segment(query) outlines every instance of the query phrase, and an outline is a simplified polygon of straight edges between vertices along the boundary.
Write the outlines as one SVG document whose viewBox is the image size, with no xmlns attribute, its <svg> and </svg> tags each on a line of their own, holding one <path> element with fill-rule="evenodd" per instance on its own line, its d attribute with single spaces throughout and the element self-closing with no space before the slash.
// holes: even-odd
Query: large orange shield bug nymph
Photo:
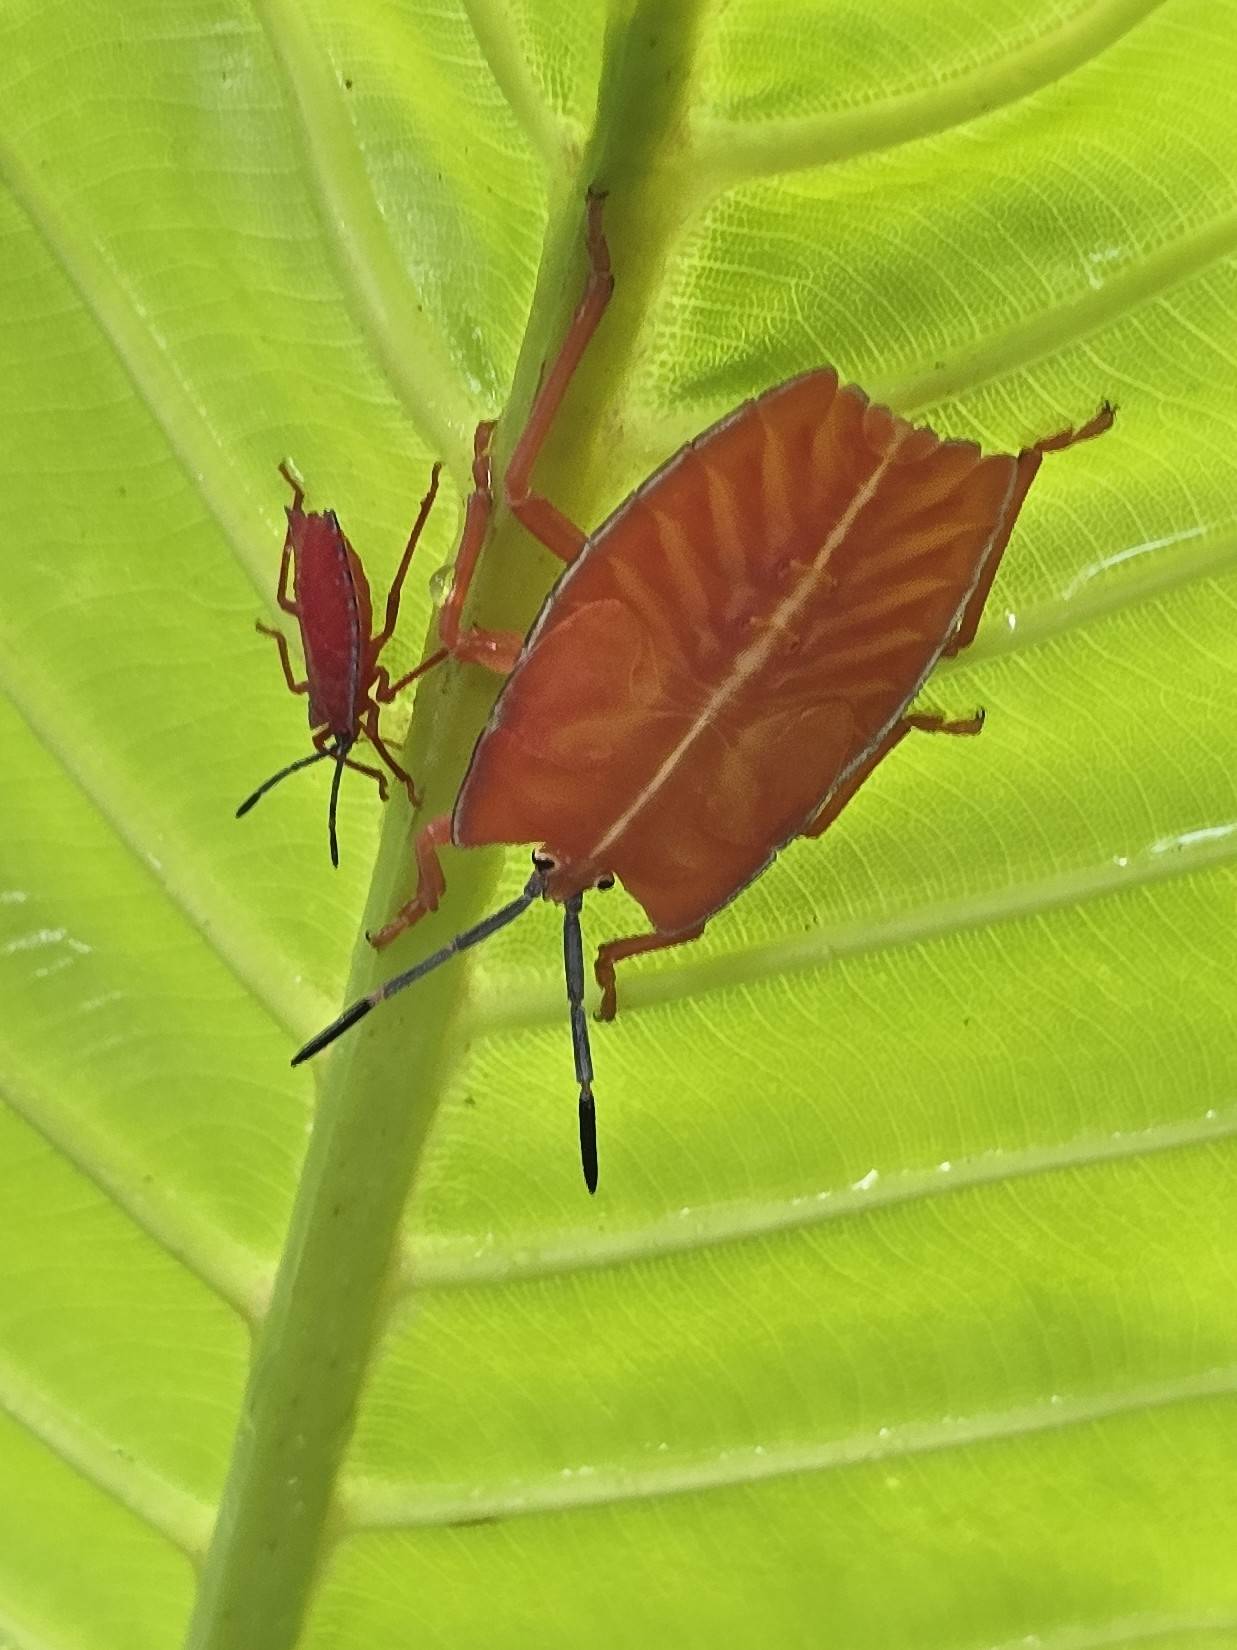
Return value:
<svg viewBox="0 0 1237 1650">
<path fill-rule="evenodd" d="M 513 920 L 540 897 L 563 903 L 566 970 L 577 1072 L 582 1160 L 589 1191 L 597 1185 L 597 1158 L 579 924 L 583 893 L 618 878 L 651 918 L 652 932 L 605 942 L 594 962 L 604 1020 L 616 1013 L 615 965 L 624 958 L 688 942 L 795 838 L 822 834 L 880 762 L 910 730 L 977 734 L 982 714 L 957 721 L 909 710 L 935 664 L 971 642 L 1012 529 L 1044 455 L 1101 434 L 1114 420 L 1106 402 L 1090 421 L 1003 455 L 914 426 L 820 367 L 746 402 L 672 457 L 588 536 L 527 487 L 532 465 L 561 396 L 610 295 L 609 263 L 595 196 L 589 206 L 590 283 L 506 471 L 504 494 L 514 515 L 567 564 L 522 645 L 480 737 L 451 812 L 427 823 L 416 836 L 416 894 L 372 940 L 381 947 L 437 906 L 444 886 L 440 848 L 535 842 L 534 869 L 521 896 L 351 1006 L 295 1056 L 294 1065 L 319 1051 L 379 1003 Z M 450 608 L 455 624 L 489 509 L 485 426 Z M 509 637 L 487 638 L 493 661 L 512 649 Z M 485 658 L 486 634 L 472 631 L 469 657 Z"/>
<path fill-rule="evenodd" d="M 383 628 L 373 635 L 370 589 L 362 564 L 333 511 L 304 512 L 304 490 L 285 462 L 279 469 L 293 491 L 281 560 L 277 597 L 279 607 L 298 621 L 305 663 L 305 679 L 296 680 L 284 632 L 257 621 L 257 630 L 275 639 L 287 687 L 295 694 L 308 696 L 308 714 L 315 752 L 288 765 L 265 781 L 235 810 L 238 818 L 247 813 L 265 793 L 292 773 L 326 758 L 335 761 L 328 813 L 331 864 L 338 866 L 336 816 L 338 792 L 344 766 L 374 778 L 385 802 L 388 782 L 379 770 L 354 761 L 349 753 L 363 733 L 396 778 L 404 785 L 414 806 L 418 800 L 413 782 L 385 745 L 379 726 L 380 706 L 391 702 L 412 681 L 446 657 L 443 649 L 394 682 L 378 658 L 395 632 L 404 580 L 436 495 L 440 465 L 433 468 L 429 486 L 388 592 Z M 288 589 L 294 572 L 295 596 Z"/>
</svg>

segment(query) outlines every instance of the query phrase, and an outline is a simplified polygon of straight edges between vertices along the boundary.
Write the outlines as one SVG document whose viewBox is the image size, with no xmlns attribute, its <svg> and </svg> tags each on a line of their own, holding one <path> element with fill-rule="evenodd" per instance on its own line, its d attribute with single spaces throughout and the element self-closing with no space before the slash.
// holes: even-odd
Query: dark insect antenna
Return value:
<svg viewBox="0 0 1237 1650">
<path fill-rule="evenodd" d="M 407 970 L 385 982 L 344 1010 L 333 1022 L 304 1045 L 290 1061 L 294 1067 L 311 1058 L 342 1035 L 380 1003 L 417 982 L 462 951 L 477 945 L 517 919 L 544 893 L 547 871 L 538 865 L 519 896 L 454 937 L 451 941 Z M 564 904 L 564 962 L 576 1076 L 579 1086 L 579 1131 L 582 1170 L 589 1193 L 595 1193 L 598 1182 L 598 1162 L 594 1097 L 591 1088 L 593 1074 L 584 997 L 584 967 L 580 917 L 583 895 L 573 895 Z"/>
<path fill-rule="evenodd" d="M 333 867 L 338 868 L 339 858 L 337 831 L 337 805 L 340 786 L 348 752 L 354 741 L 341 738 L 331 752 L 335 761 L 335 769 L 332 778 L 328 811 L 328 830 L 330 858 Z"/>
<path fill-rule="evenodd" d="M 261 784 L 236 810 L 235 817 L 239 818 L 247 814 L 266 793 L 288 776 L 310 765 L 335 755 L 334 749 L 324 749 L 297 760 L 277 772 Z"/>
<path fill-rule="evenodd" d="M 584 965 L 581 926 L 582 894 L 575 894 L 565 902 L 563 925 L 564 964 L 576 1077 L 579 1084 L 579 1135 L 582 1171 L 589 1194 L 595 1193 L 598 1182 L 598 1162 L 595 1105 L 592 1087 L 593 1072 L 586 1011 L 584 1005 Z"/>
<path fill-rule="evenodd" d="M 239 818 L 247 814 L 266 793 L 288 776 L 306 767 L 328 758 L 336 762 L 331 786 L 328 815 L 328 830 L 331 862 L 337 869 L 339 860 L 336 819 L 339 789 L 347 756 L 353 741 L 341 740 L 334 745 L 315 752 L 292 763 L 277 772 L 265 781 L 237 808 L 235 817 Z"/>
</svg>

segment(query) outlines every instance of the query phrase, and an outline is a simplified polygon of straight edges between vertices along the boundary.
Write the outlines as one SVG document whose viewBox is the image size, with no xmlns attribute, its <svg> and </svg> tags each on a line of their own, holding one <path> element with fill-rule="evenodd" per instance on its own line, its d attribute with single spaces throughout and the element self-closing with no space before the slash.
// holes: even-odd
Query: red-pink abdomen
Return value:
<svg viewBox="0 0 1237 1650">
<path fill-rule="evenodd" d="M 294 553 L 296 602 L 310 692 L 309 718 L 311 726 L 325 725 L 338 734 L 355 733 L 357 718 L 368 694 L 368 646 L 371 628 L 371 610 L 368 586 L 361 564 L 345 537 L 333 512 L 289 513 Z"/>
</svg>

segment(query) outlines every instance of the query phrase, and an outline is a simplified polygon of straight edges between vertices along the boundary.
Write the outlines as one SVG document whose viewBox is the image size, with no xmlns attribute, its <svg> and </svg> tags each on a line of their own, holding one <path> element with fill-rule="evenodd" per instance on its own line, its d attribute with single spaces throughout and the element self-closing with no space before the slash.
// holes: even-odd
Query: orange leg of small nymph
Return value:
<svg viewBox="0 0 1237 1650">
<path fill-rule="evenodd" d="M 394 634 L 398 618 L 403 586 L 416 548 L 435 501 L 441 468 L 440 462 L 432 466 L 429 488 L 421 503 L 402 556 L 388 591 L 383 629 L 370 640 L 371 658 L 376 658 Z"/>
<path fill-rule="evenodd" d="M 419 796 L 412 778 L 393 756 L 382 737 L 380 729 L 378 706 L 371 703 L 363 715 L 361 721 L 361 727 L 382 761 L 390 771 L 405 786 L 411 806 L 415 809 L 419 803 Z"/>
<path fill-rule="evenodd" d="M 345 756 L 342 765 L 373 779 L 378 787 L 381 802 L 386 803 L 389 794 L 386 778 L 379 770 L 356 761 L 349 756 Z M 337 736 L 328 726 L 316 731 L 312 737 L 312 741 L 316 749 L 326 755 L 335 756 L 334 750 L 329 748 L 335 744 Z"/>
<path fill-rule="evenodd" d="M 309 693 L 308 680 L 298 681 L 295 676 L 289 651 L 287 638 L 283 632 L 258 620 L 255 624 L 255 628 L 258 632 L 275 640 L 277 647 L 283 673 L 288 687 L 291 692 L 298 695 L 305 695 Z"/>
<path fill-rule="evenodd" d="M 291 580 L 293 551 L 292 536 L 292 517 L 301 514 L 304 497 L 303 488 L 285 463 L 279 464 L 279 471 L 293 491 L 293 501 L 286 511 L 288 520 L 282 552 L 277 594 L 278 605 L 284 611 L 299 619 L 299 608 L 289 589 Z"/>
</svg>

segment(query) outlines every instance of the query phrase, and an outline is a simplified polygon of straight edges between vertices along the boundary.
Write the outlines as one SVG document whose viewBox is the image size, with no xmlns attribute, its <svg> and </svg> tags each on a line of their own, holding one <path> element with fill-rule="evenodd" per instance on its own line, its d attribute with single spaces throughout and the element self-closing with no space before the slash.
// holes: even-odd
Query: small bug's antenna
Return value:
<svg viewBox="0 0 1237 1650">
<path fill-rule="evenodd" d="M 353 740 L 340 738 L 330 753 L 335 761 L 335 769 L 332 779 L 328 812 L 328 828 L 330 856 L 333 867 L 338 868 L 339 856 L 336 821 L 338 796 L 347 754 L 351 747 Z"/>
<path fill-rule="evenodd" d="M 334 749 L 325 749 L 295 761 L 266 780 L 237 808 L 235 817 L 239 818 L 243 816 L 274 786 L 293 773 L 336 754 Z"/>
<path fill-rule="evenodd" d="M 583 895 L 578 893 L 566 900 L 564 907 L 563 944 L 565 973 L 576 1076 L 579 1086 L 579 1134 L 582 1172 L 589 1194 L 595 1194 L 598 1182 L 598 1165 L 595 1106 L 592 1090 L 593 1069 L 584 1001 L 584 964 L 580 918 Z"/>
<path fill-rule="evenodd" d="M 543 893 L 544 875 L 538 870 L 529 879 L 520 896 L 454 938 L 445 946 L 403 973 L 392 978 L 350 1006 L 338 1018 L 301 1048 L 290 1062 L 293 1067 L 314 1056 L 367 1014 L 378 1004 L 429 974 L 456 954 L 484 940 L 519 917 Z"/>
</svg>

